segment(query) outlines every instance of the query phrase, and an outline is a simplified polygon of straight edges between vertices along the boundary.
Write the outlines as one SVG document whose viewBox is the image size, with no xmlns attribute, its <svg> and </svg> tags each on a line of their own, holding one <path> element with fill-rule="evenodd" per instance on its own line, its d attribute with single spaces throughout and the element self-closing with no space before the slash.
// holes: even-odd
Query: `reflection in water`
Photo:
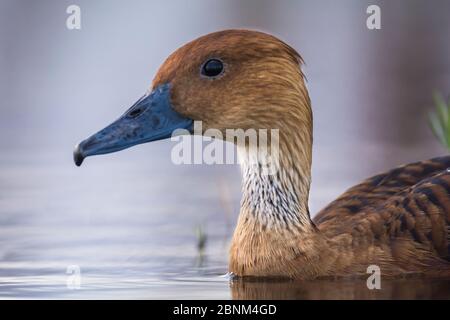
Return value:
<svg viewBox="0 0 450 320">
<path fill-rule="evenodd" d="M 369 290 L 366 285 L 366 280 L 327 280 L 301 281 L 251 281 L 239 279 L 241 280 L 233 280 L 230 285 L 232 297 L 234 299 L 344 299 L 450 299 L 450 279 L 412 279 L 382 280 L 382 286 L 380 290 Z"/>
<path fill-rule="evenodd" d="M 240 195 L 240 176 L 237 167 L 175 166 L 170 160 L 171 149 L 165 141 L 90 160 L 83 168 L 75 168 L 71 158 L 71 146 L 87 133 L 124 111 L 122 107 L 143 90 L 166 54 L 206 30 L 222 29 L 226 26 L 247 26 L 279 35 L 300 51 L 306 61 L 315 121 L 315 136 L 312 192 L 310 198 L 311 213 L 316 212 L 350 186 L 373 174 L 404 163 L 434 157 L 444 152 L 432 137 L 427 124 L 426 115 L 433 87 L 447 93 L 450 76 L 448 3 L 435 1 L 432 6 L 420 1 L 383 2 L 383 18 L 387 26 L 375 32 L 365 29 L 365 4 L 360 1 L 349 1 L 330 10 L 333 1 L 264 1 L 198 1 L 175 11 L 163 1 L 143 2 L 126 10 L 134 22 L 123 19 L 123 6 L 120 2 L 108 3 L 108 14 L 104 14 L 97 1 L 83 2 L 83 6 L 98 27 L 91 28 L 88 36 L 68 37 L 65 28 L 53 28 L 60 24 L 60 8 L 54 0 L 38 4 L 40 15 L 30 10 L 31 1 L 0 1 L 1 29 L 0 53 L 7 47 L 6 60 L 0 55 L 1 78 L 2 101 L 0 111 L 0 298 L 141 298 L 204 299 L 253 298 L 257 299 L 450 298 L 449 280 L 423 280 L 419 279 L 383 280 L 381 291 L 369 291 L 363 280 L 296 282 L 269 282 L 229 281 L 218 275 L 226 273 L 228 244 L 236 219 Z M 160 11 L 177 15 L 177 23 L 166 24 L 169 29 L 151 34 L 155 41 L 141 41 L 142 34 L 164 22 L 165 14 L 146 19 L 156 5 Z M 82 283 L 80 290 L 67 290 L 66 269 L 70 264 L 81 267 Z M 221 19 L 203 19 L 211 10 L 221 13 Z M 199 223 L 203 224 L 207 240 L 194 229 Z M 191 23 L 202 18 L 203 27 Z M 128 54 L 131 46 L 137 54 Z"/>
<path fill-rule="evenodd" d="M 133 161 L 93 161 L 80 171 L 69 160 L 61 161 L 62 155 L 45 152 L 38 154 L 30 161 L 27 156 L 31 151 L 25 150 L 12 156 L 7 154 L 0 154 L 0 195 L 0 298 L 101 298 L 118 299 L 127 298 L 150 299 L 394 299 L 416 298 L 421 299 L 450 299 L 450 280 L 405 279 L 392 281 L 381 279 L 382 290 L 368 290 L 365 280 L 268 281 L 230 280 L 223 276 L 227 270 L 228 246 L 238 209 L 240 184 L 238 168 L 176 167 L 162 157 L 153 159 L 154 165 L 149 167 L 146 152 L 134 154 Z M 67 278 L 66 270 L 71 264 L 81 268 L 81 290 L 71 290 L 66 286 Z M 221 208 L 224 186 L 229 186 L 229 208 Z M 159 154 L 170 154 L 170 150 L 162 150 Z"/>
</svg>

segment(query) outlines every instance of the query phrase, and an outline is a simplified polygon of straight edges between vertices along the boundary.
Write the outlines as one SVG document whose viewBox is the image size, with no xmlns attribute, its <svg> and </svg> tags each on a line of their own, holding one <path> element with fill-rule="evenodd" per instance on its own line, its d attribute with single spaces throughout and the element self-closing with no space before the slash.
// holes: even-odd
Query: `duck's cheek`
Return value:
<svg viewBox="0 0 450 320">
<path fill-rule="evenodd" d="M 145 95 L 141 98 L 123 115 L 119 119 L 93 135 L 76 146 L 74 153 L 74 162 L 79 166 L 87 156 L 103 154 L 119 151 L 138 144 L 169 138 L 174 130 L 179 129 L 185 129 L 191 133 L 193 121 L 189 118 L 182 116 L 175 111 L 170 101 L 170 92 L 171 88 L 170 84 L 165 84 L 157 87 L 150 93 Z"/>
</svg>

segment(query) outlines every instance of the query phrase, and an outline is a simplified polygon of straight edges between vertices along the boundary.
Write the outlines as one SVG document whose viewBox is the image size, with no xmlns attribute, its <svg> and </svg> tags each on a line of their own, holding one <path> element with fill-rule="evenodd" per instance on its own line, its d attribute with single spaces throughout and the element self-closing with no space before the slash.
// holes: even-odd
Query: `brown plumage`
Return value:
<svg viewBox="0 0 450 320">
<path fill-rule="evenodd" d="M 265 202 L 260 192 L 273 187 L 276 181 L 264 181 L 265 177 L 256 173 L 244 175 L 242 208 L 230 251 L 230 271 L 238 275 L 253 276 L 285 276 L 297 278 L 366 274 L 367 267 L 372 264 L 379 265 L 383 275 L 403 274 L 412 272 L 439 275 L 450 275 L 449 253 L 450 175 L 446 170 L 450 165 L 450 156 L 404 166 L 374 177 L 351 189 L 323 210 L 311 222 L 307 206 L 310 176 L 312 133 L 312 116 L 309 99 L 300 68 L 301 58 L 291 47 L 271 36 L 251 31 L 231 30 L 208 35 L 186 45 L 170 56 L 155 79 L 154 85 L 173 79 L 175 88 L 173 102 L 179 112 L 203 121 L 203 128 L 280 128 L 281 169 L 279 174 L 282 188 L 276 191 L 281 194 L 293 191 L 293 203 L 287 203 L 295 210 L 296 218 L 277 217 L 280 207 L 268 205 L 261 213 L 252 203 Z M 223 78 L 207 83 L 191 75 L 206 58 L 220 56 L 230 68 Z"/>
<path fill-rule="evenodd" d="M 450 192 L 450 157 L 443 157 L 403 166 L 373 177 L 350 189 L 311 219 L 308 208 L 308 198 L 311 176 L 312 146 L 312 116 L 311 105 L 301 69 L 302 60 L 295 50 L 276 38 L 260 32 L 241 30 L 228 30 L 207 35 L 191 42 L 174 52 L 161 67 L 153 82 L 153 88 L 169 83 L 171 87 L 171 103 L 178 114 L 193 120 L 202 120 L 204 131 L 211 128 L 224 131 L 229 128 L 254 129 L 279 129 L 279 161 L 274 175 L 265 175 L 260 166 L 245 160 L 249 150 L 245 147 L 239 150 L 242 157 L 243 191 L 240 215 L 230 249 L 229 271 L 240 276 L 277 276 L 304 279 L 332 276 L 349 276 L 366 274 L 367 266 L 374 264 L 379 266 L 383 276 L 393 276 L 411 273 L 434 276 L 450 276 L 449 248 Z M 203 78 L 199 72 L 204 62 L 212 58 L 223 60 L 224 73 L 214 78 Z"/>
<path fill-rule="evenodd" d="M 314 220 L 319 230 L 329 238 L 335 238 L 344 233 L 354 254 L 345 253 L 346 259 L 360 261 L 363 265 L 366 260 L 380 265 L 385 274 L 414 273 L 421 273 L 433 275 L 449 275 L 450 249 L 449 243 L 450 239 L 449 225 L 450 217 L 450 157 L 448 156 L 401 166 L 383 174 L 377 175 L 350 189 L 321 211 Z M 354 265 L 344 267 L 344 273 L 359 271 Z M 375 252 L 371 256 L 370 251 Z"/>
</svg>

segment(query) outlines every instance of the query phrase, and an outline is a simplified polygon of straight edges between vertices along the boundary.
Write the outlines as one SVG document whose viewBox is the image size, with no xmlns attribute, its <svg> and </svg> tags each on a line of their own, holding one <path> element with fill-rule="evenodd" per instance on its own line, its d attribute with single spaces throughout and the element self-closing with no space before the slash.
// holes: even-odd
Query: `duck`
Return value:
<svg viewBox="0 0 450 320">
<path fill-rule="evenodd" d="M 194 123 L 201 120 L 203 135 L 209 128 L 224 132 L 229 128 L 250 129 L 276 128 L 278 132 L 277 144 L 278 158 L 275 171 L 268 175 L 260 162 L 241 161 L 242 183 L 241 207 L 229 250 L 229 272 L 237 277 L 276 277 L 305 280 L 333 277 L 367 276 L 368 266 L 377 266 L 382 276 L 393 277 L 409 275 L 450 277 L 450 155 L 400 166 L 369 178 L 348 190 L 311 218 L 308 205 L 311 176 L 313 132 L 312 106 L 302 69 L 304 62 L 299 53 L 285 42 L 270 34 L 251 30 L 232 29 L 206 34 L 184 45 L 172 53 L 159 68 L 149 90 L 117 120 L 77 145 L 73 153 L 75 164 L 79 167 L 86 157 L 119 151 L 139 144 L 169 138 L 174 130 L 184 130 L 185 134 L 193 134 Z M 240 155 L 251 152 L 245 145 L 238 150 Z"/>
</svg>

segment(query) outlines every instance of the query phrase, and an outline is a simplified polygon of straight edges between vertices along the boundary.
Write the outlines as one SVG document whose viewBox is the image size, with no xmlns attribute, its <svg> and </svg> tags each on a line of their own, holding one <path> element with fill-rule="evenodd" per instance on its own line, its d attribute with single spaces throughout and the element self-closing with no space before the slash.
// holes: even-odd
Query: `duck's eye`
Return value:
<svg viewBox="0 0 450 320">
<path fill-rule="evenodd" d="M 209 77 L 215 77 L 221 74 L 223 70 L 223 62 L 217 59 L 210 59 L 204 63 L 201 71 L 202 75 Z"/>
<path fill-rule="evenodd" d="M 128 113 L 128 117 L 134 118 L 135 117 L 136 117 L 142 113 L 144 109 L 142 108 L 137 108 L 133 110 L 132 110 Z"/>
</svg>

